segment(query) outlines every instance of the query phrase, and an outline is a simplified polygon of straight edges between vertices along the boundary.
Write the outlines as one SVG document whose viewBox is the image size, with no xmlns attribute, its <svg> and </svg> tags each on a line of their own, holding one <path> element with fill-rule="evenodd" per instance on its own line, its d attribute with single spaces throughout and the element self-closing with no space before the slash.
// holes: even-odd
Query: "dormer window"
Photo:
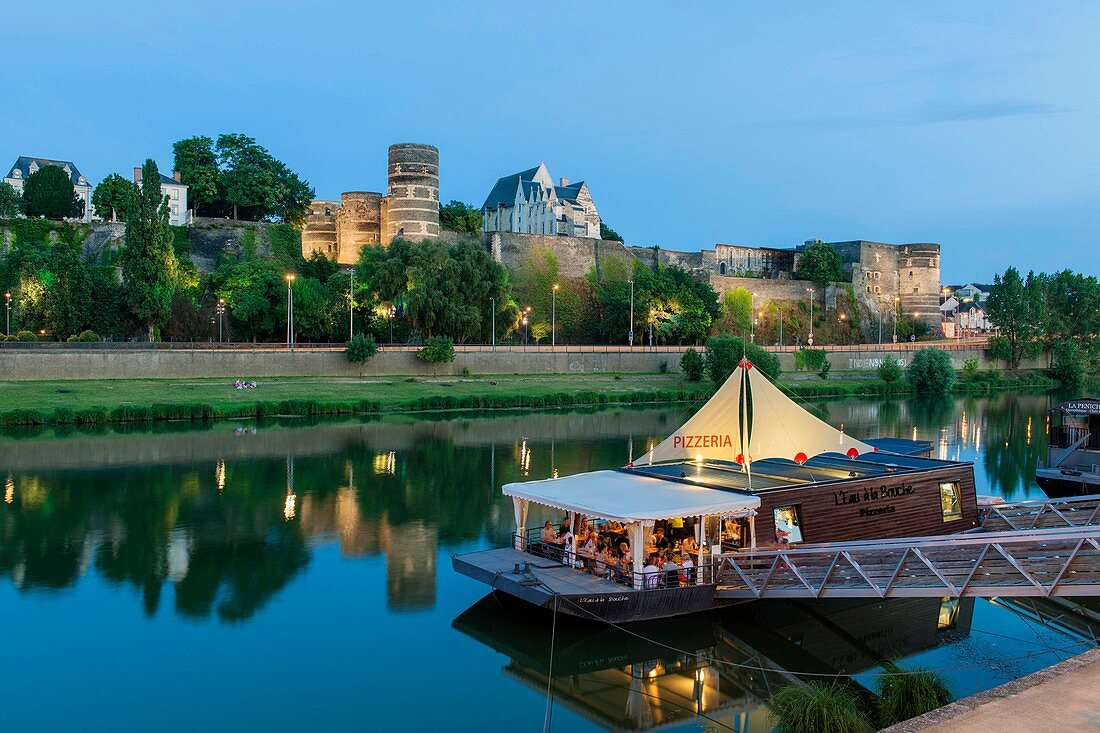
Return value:
<svg viewBox="0 0 1100 733">
<path fill-rule="evenodd" d="M 22 172 L 21 170 L 17 168 L 18 169 L 13 169 L 12 173 L 12 177 L 17 179 L 21 178 Z"/>
</svg>

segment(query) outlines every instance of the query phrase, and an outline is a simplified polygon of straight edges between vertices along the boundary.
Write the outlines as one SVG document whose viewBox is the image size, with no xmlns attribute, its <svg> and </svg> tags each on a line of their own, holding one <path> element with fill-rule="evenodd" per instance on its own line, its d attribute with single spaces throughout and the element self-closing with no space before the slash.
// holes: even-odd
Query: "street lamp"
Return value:
<svg viewBox="0 0 1100 733">
<path fill-rule="evenodd" d="M 350 280 L 349 281 L 349 342 L 354 336 L 354 269 L 348 271 Z"/>
<path fill-rule="evenodd" d="M 898 310 L 900 302 L 900 297 L 896 296 L 895 295 L 894 300 L 893 336 L 892 339 L 895 345 L 898 341 L 897 330 L 898 314 Z"/>
<path fill-rule="evenodd" d="M 522 324 L 524 328 L 524 344 L 526 348 L 528 341 L 528 319 L 527 315 L 523 315 L 522 320 Z"/>
<path fill-rule="evenodd" d="M 5 334 L 10 336 L 10 316 L 12 296 L 10 292 L 5 292 L 6 310 L 6 325 Z"/>
<path fill-rule="evenodd" d="M 218 323 L 219 343 L 223 342 L 223 319 L 225 311 L 225 302 L 223 298 L 219 298 L 216 307 L 216 313 L 218 317 Z"/>
<path fill-rule="evenodd" d="M 293 308 L 293 293 L 292 286 L 296 276 L 292 273 L 287 273 L 285 277 L 287 284 L 288 303 L 287 306 L 287 342 L 291 352 L 294 352 Z"/>
<path fill-rule="evenodd" d="M 552 348 L 556 346 L 556 294 L 560 288 L 559 284 L 555 283 L 552 288 Z"/>
<path fill-rule="evenodd" d="M 653 323 L 655 319 L 656 313 L 655 309 L 651 307 L 649 315 L 649 345 L 652 350 L 654 344 Z"/>
<path fill-rule="evenodd" d="M 755 337 L 755 299 L 756 293 L 754 291 L 750 293 L 750 314 L 751 318 L 750 323 L 750 343 L 754 343 Z"/>
<path fill-rule="evenodd" d="M 495 303 L 495 297 L 491 296 L 490 298 L 492 306 L 491 310 L 492 326 L 491 342 L 492 346 L 492 350 L 496 351 L 495 350 L 495 312 L 496 308 Z"/>
<path fill-rule="evenodd" d="M 628 332 L 628 345 L 632 348 L 634 340 L 634 333 L 633 329 L 634 323 L 634 282 L 632 278 L 629 280 L 630 286 L 630 320 Z"/>
<path fill-rule="evenodd" d="M 391 304 L 391 308 L 388 310 L 389 322 L 390 340 L 389 340 L 391 347 L 393 343 L 393 319 L 396 314 L 396 306 Z"/>
<path fill-rule="evenodd" d="M 807 341 L 808 345 L 812 347 L 813 343 L 813 304 L 814 289 L 810 288 L 806 288 L 809 295 L 809 322 L 808 337 Z"/>
<path fill-rule="evenodd" d="M 778 320 L 779 318 L 778 331 L 779 345 L 782 349 L 783 345 L 783 308 L 782 301 L 778 301 Z"/>
<path fill-rule="evenodd" d="M 842 327 L 845 325 L 846 318 L 846 314 L 842 313 L 838 316 L 838 320 Z M 842 328 L 841 335 L 841 343 L 846 345 L 846 335 Z"/>
</svg>

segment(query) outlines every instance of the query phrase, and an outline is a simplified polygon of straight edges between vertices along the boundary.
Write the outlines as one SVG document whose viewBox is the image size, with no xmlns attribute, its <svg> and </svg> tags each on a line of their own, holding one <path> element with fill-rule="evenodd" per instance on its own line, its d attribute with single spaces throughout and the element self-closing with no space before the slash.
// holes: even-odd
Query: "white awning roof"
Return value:
<svg viewBox="0 0 1100 733">
<path fill-rule="evenodd" d="M 721 515 L 745 513 L 760 506 L 758 497 L 740 493 L 707 488 L 619 471 L 602 470 L 562 478 L 507 484 L 503 487 L 503 494 L 558 509 L 616 521 L 629 522 L 694 516 Z"/>
</svg>

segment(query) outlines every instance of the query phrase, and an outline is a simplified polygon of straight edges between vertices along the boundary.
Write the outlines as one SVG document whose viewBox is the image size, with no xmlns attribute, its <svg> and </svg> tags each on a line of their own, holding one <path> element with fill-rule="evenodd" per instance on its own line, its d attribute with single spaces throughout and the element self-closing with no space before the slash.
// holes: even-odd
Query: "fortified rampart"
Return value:
<svg viewBox="0 0 1100 733">
<path fill-rule="evenodd" d="M 563 278 L 585 278 L 593 269 L 601 277 L 608 267 L 617 268 L 625 274 L 630 272 L 634 261 L 630 250 L 617 241 L 582 237 L 524 234 L 512 232 L 495 232 L 488 236 L 488 245 L 494 259 L 510 269 L 516 270 L 525 264 L 525 259 L 531 251 L 548 250 L 557 258 L 559 276 Z"/>
<path fill-rule="evenodd" d="M 439 155 L 437 147 L 429 145 L 405 143 L 390 146 L 388 152 L 388 189 L 383 230 L 386 244 L 397 236 L 415 240 L 438 237 L 439 231 Z"/>
</svg>

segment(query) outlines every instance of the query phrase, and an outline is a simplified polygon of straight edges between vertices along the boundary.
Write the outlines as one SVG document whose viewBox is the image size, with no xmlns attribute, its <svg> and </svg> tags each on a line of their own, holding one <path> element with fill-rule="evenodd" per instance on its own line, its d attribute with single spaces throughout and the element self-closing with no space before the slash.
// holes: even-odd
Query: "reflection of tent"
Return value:
<svg viewBox="0 0 1100 733">
<path fill-rule="evenodd" d="M 633 461 L 636 466 L 668 461 L 715 460 L 741 463 L 768 458 L 784 458 L 803 463 L 810 457 L 827 452 L 837 452 L 850 456 L 873 451 L 873 446 L 848 436 L 814 416 L 785 395 L 747 360 L 743 360 L 713 397 L 691 418 L 669 437 Z"/>
</svg>

